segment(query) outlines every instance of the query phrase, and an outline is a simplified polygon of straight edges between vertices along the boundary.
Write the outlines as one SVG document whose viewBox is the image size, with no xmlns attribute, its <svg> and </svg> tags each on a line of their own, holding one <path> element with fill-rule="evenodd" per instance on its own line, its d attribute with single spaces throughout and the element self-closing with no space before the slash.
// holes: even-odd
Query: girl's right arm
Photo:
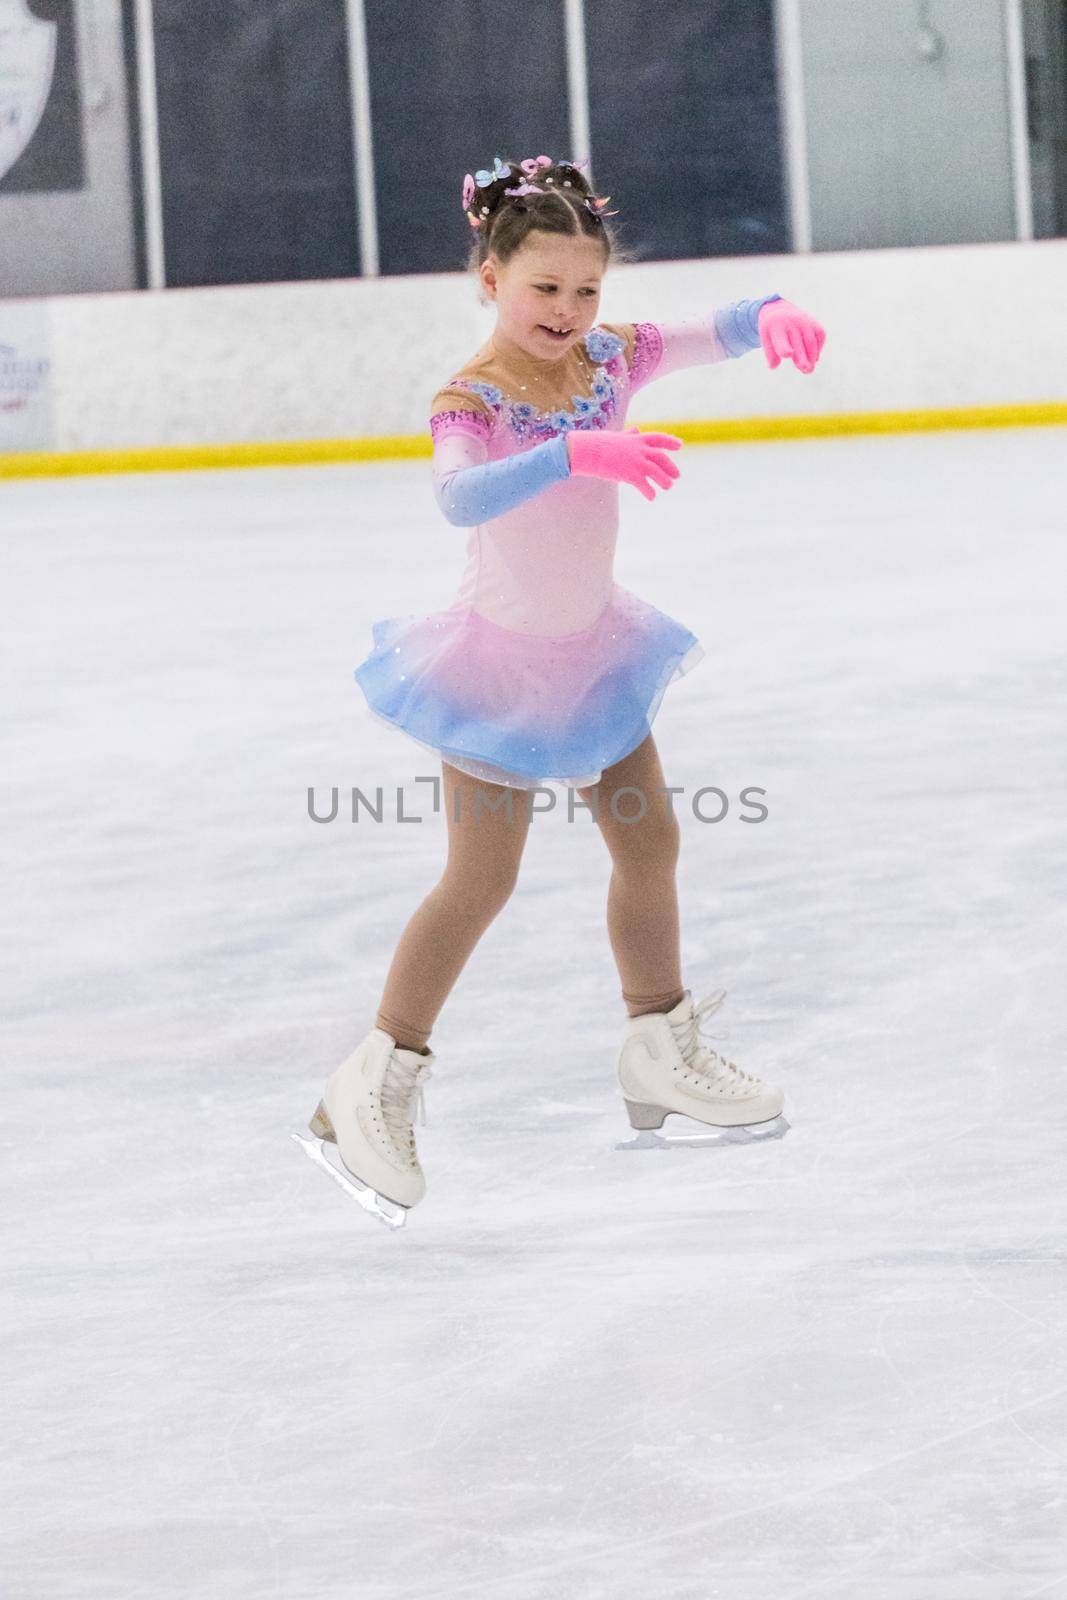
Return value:
<svg viewBox="0 0 1067 1600">
<path fill-rule="evenodd" d="M 489 461 L 490 418 L 463 394 L 443 390 L 434 399 L 430 424 L 434 440 L 433 483 L 438 504 L 450 524 L 472 527 L 491 520 L 568 477 L 589 476 L 633 484 L 647 499 L 654 499 L 653 482 L 668 489 L 679 471 L 663 450 L 677 448 L 682 442 L 673 436 L 657 433 L 641 435 L 636 427 L 623 433 L 577 429 L 562 432 L 532 448 Z"/>
<path fill-rule="evenodd" d="M 433 482 L 437 501 L 448 522 L 460 526 L 475 526 L 496 517 L 571 475 L 566 436 L 562 433 L 529 449 L 492 461 L 488 459 L 489 421 L 473 410 L 452 410 L 432 416 L 430 426 L 434 437 Z"/>
</svg>

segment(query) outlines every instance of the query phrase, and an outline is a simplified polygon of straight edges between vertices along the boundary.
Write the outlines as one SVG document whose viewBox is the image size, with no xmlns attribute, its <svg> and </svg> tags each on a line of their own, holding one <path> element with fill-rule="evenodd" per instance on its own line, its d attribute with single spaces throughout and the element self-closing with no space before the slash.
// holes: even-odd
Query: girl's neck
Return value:
<svg viewBox="0 0 1067 1600">
<path fill-rule="evenodd" d="M 543 358 L 532 355 L 504 332 L 498 324 L 490 337 L 489 344 L 493 353 L 510 366 L 519 369 L 535 378 L 551 381 L 554 375 L 562 371 L 562 363 L 575 347 L 572 343 L 563 354 L 555 359 Z"/>
</svg>

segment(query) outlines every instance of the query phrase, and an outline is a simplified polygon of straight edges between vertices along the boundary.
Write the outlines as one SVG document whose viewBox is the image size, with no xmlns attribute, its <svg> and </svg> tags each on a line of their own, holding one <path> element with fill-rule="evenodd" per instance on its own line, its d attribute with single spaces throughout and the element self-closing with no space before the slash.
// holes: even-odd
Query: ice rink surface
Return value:
<svg viewBox="0 0 1067 1600">
<path fill-rule="evenodd" d="M 726 988 L 711 1043 L 786 1091 L 786 1137 L 747 1145 L 671 1117 L 682 1147 L 635 1149 L 613 1069 L 625 1010 L 604 924 L 610 858 L 587 812 L 568 820 L 565 789 L 532 824 L 518 890 L 470 959 L 433 1032 L 436 1063 L 418 1136 L 428 1195 L 397 1233 L 372 1220 L 311 1166 L 295 1144 L 330 1072 L 370 1027 L 396 939 L 443 867 L 447 827 L 428 782 L 441 765 L 370 716 L 353 676 L 376 618 L 447 607 L 458 585 L 467 533 L 440 518 L 425 462 L 12 482 L 0 486 L 3 521 L 4 1425 L 0 1591 L 11 1600 L 461 1600 L 1021 1600 L 1067 1595 L 1067 1093 L 1065 1089 L 1067 429 L 1052 428 L 685 448 L 674 489 L 650 504 L 624 486 L 616 579 L 694 629 L 708 657 L 668 690 L 653 729 L 680 816 L 683 979 L 698 997 Z M 384 820 L 350 820 L 351 787 L 384 791 Z M 722 822 L 701 821 L 692 797 L 711 785 L 731 800 Z M 743 823 L 738 795 L 763 787 L 768 819 Z M 325 809 L 339 787 L 338 820 L 310 820 L 308 786 Z"/>
</svg>

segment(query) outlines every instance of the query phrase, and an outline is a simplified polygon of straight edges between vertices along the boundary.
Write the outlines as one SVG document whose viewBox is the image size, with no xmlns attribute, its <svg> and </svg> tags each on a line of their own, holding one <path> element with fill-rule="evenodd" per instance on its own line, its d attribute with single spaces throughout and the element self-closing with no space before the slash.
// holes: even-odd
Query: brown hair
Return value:
<svg viewBox="0 0 1067 1600">
<path fill-rule="evenodd" d="M 476 275 L 491 252 L 505 264 L 521 249 L 528 236 L 535 231 L 577 237 L 583 235 L 601 242 L 604 252 L 604 263 L 635 260 L 636 256 L 621 244 L 616 229 L 585 201 L 595 195 L 581 169 L 566 161 L 555 162 L 551 167 L 541 167 L 531 181 L 517 161 L 507 161 L 508 177 L 496 179 L 484 188 L 476 187 L 468 210 L 480 221 L 477 229 L 466 224 L 472 236 L 467 265 Z M 530 181 L 545 192 L 511 197 L 505 191 Z"/>
</svg>

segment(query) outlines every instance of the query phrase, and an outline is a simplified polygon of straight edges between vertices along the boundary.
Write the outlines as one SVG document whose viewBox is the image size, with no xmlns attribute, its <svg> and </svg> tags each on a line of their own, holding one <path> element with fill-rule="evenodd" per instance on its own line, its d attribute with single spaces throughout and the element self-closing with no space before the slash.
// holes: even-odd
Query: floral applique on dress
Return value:
<svg viewBox="0 0 1067 1600">
<path fill-rule="evenodd" d="M 608 362 L 625 350 L 625 341 L 618 336 L 600 328 L 593 328 L 585 337 L 585 345 L 588 353 L 594 361 L 601 363 Z"/>
<path fill-rule="evenodd" d="M 573 408 L 542 412 L 531 404 L 512 400 L 497 386 L 481 380 L 455 378 L 450 385 L 467 388 L 483 399 L 512 430 L 519 441 L 542 440 L 576 429 L 604 429 L 615 412 L 618 398 L 616 380 L 607 365 L 625 350 L 625 342 L 619 337 L 602 329 L 593 328 L 585 337 L 585 349 L 597 364 L 590 395 L 572 395 Z"/>
</svg>

